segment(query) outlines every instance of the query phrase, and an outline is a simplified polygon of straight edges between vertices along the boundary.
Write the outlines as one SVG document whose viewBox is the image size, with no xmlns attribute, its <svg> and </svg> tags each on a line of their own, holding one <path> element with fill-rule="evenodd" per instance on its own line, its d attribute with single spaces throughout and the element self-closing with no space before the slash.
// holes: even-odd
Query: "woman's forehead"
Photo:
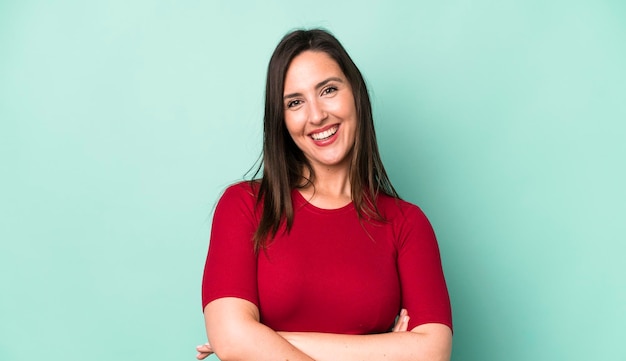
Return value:
<svg viewBox="0 0 626 361">
<path fill-rule="evenodd" d="M 284 92 L 289 93 L 301 90 L 300 88 L 316 88 L 320 83 L 325 81 L 330 78 L 335 78 L 341 81 L 346 81 L 343 73 L 337 62 L 326 53 L 317 51 L 305 51 L 294 58 L 288 67 L 285 78 Z"/>
</svg>

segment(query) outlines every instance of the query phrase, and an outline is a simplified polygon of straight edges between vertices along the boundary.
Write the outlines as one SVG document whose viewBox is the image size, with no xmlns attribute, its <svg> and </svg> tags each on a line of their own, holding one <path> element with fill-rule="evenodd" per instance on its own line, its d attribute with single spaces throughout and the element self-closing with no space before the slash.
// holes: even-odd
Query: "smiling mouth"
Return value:
<svg viewBox="0 0 626 361">
<path fill-rule="evenodd" d="M 333 136 L 338 130 L 339 126 L 337 125 L 333 127 L 326 130 L 322 132 L 316 133 L 311 134 L 312 139 L 318 141 L 327 139 Z"/>
</svg>

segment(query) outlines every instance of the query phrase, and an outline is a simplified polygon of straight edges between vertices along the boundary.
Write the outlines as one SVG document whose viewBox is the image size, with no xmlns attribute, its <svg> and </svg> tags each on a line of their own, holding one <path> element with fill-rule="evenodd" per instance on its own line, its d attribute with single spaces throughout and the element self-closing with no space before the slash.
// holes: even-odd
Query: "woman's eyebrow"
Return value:
<svg viewBox="0 0 626 361">
<path fill-rule="evenodd" d="M 343 79 L 342 79 L 338 77 L 330 77 L 316 84 L 315 88 L 316 90 L 324 86 L 328 83 L 334 81 L 341 83 L 344 83 Z M 291 93 L 283 96 L 283 99 L 295 98 L 296 97 L 302 96 L 302 94 L 300 93 Z"/>
<path fill-rule="evenodd" d="M 315 88 L 318 89 L 324 86 L 328 83 L 332 81 L 343 83 L 343 81 L 341 78 L 337 77 L 331 77 L 319 83 L 318 83 Z"/>
</svg>

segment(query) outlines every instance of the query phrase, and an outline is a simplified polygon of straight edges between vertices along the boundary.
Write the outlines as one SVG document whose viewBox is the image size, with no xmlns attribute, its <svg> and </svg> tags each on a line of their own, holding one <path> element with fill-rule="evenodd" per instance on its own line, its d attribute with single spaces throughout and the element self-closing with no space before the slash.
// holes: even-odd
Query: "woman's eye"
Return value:
<svg viewBox="0 0 626 361">
<path fill-rule="evenodd" d="M 287 108 L 291 108 L 297 106 L 301 104 L 301 101 L 299 100 L 292 100 L 287 103 Z"/>
<path fill-rule="evenodd" d="M 338 88 L 330 86 L 332 87 L 325 88 L 322 93 L 322 94 L 326 95 L 334 92 L 338 90 L 336 89 Z"/>
</svg>

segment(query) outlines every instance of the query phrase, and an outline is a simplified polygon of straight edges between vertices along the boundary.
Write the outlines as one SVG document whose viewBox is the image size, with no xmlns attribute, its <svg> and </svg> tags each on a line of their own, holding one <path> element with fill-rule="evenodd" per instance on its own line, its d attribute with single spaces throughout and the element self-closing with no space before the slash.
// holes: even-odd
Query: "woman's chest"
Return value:
<svg viewBox="0 0 626 361">
<path fill-rule="evenodd" d="M 400 307 L 400 287 L 396 263 L 396 251 L 391 240 L 392 234 L 381 228 L 366 232 L 360 223 L 333 219 L 323 219 L 316 222 L 316 227 L 301 227 L 296 223 L 289 234 L 279 234 L 265 252 L 260 252 L 258 266 L 258 286 L 262 321 L 275 330 L 290 331 L 311 331 L 361 334 L 387 331 L 392 325 Z"/>
</svg>

